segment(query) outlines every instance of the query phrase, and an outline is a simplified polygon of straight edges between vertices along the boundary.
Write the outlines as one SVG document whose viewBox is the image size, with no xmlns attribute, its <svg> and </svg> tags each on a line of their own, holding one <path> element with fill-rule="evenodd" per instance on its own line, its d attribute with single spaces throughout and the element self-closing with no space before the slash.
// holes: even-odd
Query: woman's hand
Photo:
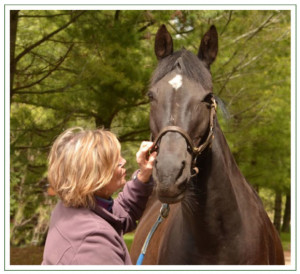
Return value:
<svg viewBox="0 0 300 274">
<path fill-rule="evenodd" d="M 148 182 L 152 173 L 152 171 L 155 159 L 158 153 L 154 152 L 150 155 L 149 156 L 149 151 L 152 147 L 154 142 L 144 141 L 141 144 L 139 151 L 136 154 L 136 160 L 140 168 L 140 171 L 137 176 L 140 181 L 146 183 Z"/>
</svg>

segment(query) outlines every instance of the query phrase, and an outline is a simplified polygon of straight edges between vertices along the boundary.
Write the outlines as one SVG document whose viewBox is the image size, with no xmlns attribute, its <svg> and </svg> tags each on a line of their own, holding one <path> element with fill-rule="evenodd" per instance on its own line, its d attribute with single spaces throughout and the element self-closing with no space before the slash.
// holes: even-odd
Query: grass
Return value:
<svg viewBox="0 0 300 274">
<path fill-rule="evenodd" d="M 125 237 L 123 237 L 127 247 L 130 252 L 130 250 L 134 237 L 134 233 L 128 233 L 123 236 Z"/>
<path fill-rule="evenodd" d="M 285 233 L 281 232 L 280 235 L 281 240 L 284 251 L 289 251 L 290 249 L 290 244 L 291 238 L 290 233 Z"/>
</svg>

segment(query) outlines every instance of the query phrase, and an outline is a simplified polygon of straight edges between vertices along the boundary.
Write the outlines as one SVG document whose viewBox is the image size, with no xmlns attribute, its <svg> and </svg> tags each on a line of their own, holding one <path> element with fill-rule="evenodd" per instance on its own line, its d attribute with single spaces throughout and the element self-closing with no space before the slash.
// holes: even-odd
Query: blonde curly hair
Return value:
<svg viewBox="0 0 300 274">
<path fill-rule="evenodd" d="M 108 184 L 111 180 L 120 158 L 120 154 L 121 146 L 116 136 L 112 133 L 104 129 L 88 130 L 78 127 L 68 129 L 61 134 L 55 141 L 51 149 L 48 160 L 49 165 L 48 170 L 48 178 L 50 185 L 63 202 L 65 206 L 72 207 L 94 207 L 95 203 L 95 199 L 94 194 L 104 186 Z"/>
</svg>

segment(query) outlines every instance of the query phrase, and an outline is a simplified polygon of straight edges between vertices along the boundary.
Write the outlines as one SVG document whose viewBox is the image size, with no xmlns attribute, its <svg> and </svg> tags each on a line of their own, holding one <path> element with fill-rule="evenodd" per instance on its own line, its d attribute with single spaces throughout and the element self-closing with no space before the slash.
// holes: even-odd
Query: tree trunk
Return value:
<svg viewBox="0 0 300 274">
<path fill-rule="evenodd" d="M 281 224 L 281 219 L 282 201 L 282 195 L 281 191 L 276 190 L 275 202 L 275 206 L 274 211 L 275 209 L 274 220 L 274 225 L 276 229 L 280 232 Z"/>
<path fill-rule="evenodd" d="M 10 13 L 10 104 L 12 101 L 13 91 L 14 79 L 16 68 L 15 53 L 15 49 L 18 20 L 18 16 L 19 10 L 11 10 Z"/>
<path fill-rule="evenodd" d="M 283 232 L 289 232 L 290 230 L 290 223 L 291 207 L 291 199 L 290 192 L 286 194 L 286 199 L 284 215 L 283 220 L 283 224 L 281 230 Z"/>
</svg>

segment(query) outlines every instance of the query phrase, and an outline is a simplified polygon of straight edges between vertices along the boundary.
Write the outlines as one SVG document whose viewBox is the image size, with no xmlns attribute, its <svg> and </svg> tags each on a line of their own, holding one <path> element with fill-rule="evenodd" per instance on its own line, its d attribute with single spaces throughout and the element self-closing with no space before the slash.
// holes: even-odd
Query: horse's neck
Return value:
<svg viewBox="0 0 300 274">
<path fill-rule="evenodd" d="M 212 234 L 218 234 L 220 229 L 225 233 L 231 229 L 233 224 L 237 227 L 241 222 L 240 206 L 237 197 L 237 192 L 246 186 L 244 178 L 240 172 L 234 159 L 231 153 L 228 145 L 220 128 L 217 124 L 212 145 L 204 154 L 198 162 L 200 172 L 194 182 L 188 194 L 182 204 L 183 214 L 187 221 L 195 225 L 195 229 L 199 231 L 199 226 L 201 226 Z"/>
</svg>

